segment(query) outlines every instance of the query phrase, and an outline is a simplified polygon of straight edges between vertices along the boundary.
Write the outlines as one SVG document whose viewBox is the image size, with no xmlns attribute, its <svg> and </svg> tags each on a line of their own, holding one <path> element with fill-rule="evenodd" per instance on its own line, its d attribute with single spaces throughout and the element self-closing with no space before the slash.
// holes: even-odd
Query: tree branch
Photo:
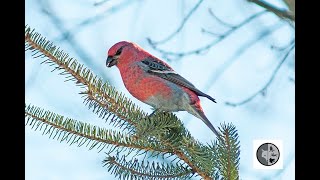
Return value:
<svg viewBox="0 0 320 180">
<path fill-rule="evenodd" d="M 58 67 L 54 69 L 64 69 L 64 71 L 70 74 L 71 74 L 72 78 L 74 78 L 77 80 L 77 84 L 81 83 L 82 84 L 87 87 L 88 87 L 89 92 L 92 90 L 93 94 L 98 94 L 102 97 L 109 102 L 113 104 L 119 104 L 115 99 L 102 91 L 96 86 L 85 78 L 79 75 L 80 68 L 82 66 L 77 66 L 77 71 L 75 70 L 76 63 L 72 63 L 74 68 L 74 69 L 73 69 L 63 62 L 58 59 L 52 54 L 32 40 L 29 35 L 25 35 L 25 41 L 27 41 L 31 47 L 37 50 L 47 57 L 53 62 L 58 65 Z M 119 115 L 118 117 L 122 119 L 130 124 L 134 126 L 136 126 L 135 122 L 134 122 L 126 117 L 121 115 L 122 114 L 117 113 L 117 111 L 113 111 L 114 114 Z M 88 96 L 94 100 L 98 100 L 92 96 L 93 95 L 89 93 Z M 101 104 L 101 101 L 97 101 L 98 104 Z M 112 108 L 108 110 L 119 110 L 117 109 L 112 109 Z M 60 52 L 60 56 L 62 52 L 58 51 L 58 55 Z M 141 112 L 139 113 L 146 114 L 142 112 Z"/>
<path fill-rule="evenodd" d="M 116 116 L 130 124 L 137 127 L 141 124 L 141 119 L 146 118 L 146 114 L 138 108 L 122 94 L 118 92 L 112 87 L 93 74 L 89 69 L 80 64 L 74 59 L 69 57 L 69 55 L 61 50 L 51 42 L 47 40 L 38 33 L 26 26 L 25 29 L 25 48 L 33 52 L 32 56 L 47 58 L 43 63 L 45 62 L 55 66 L 53 70 L 64 70 L 58 74 L 70 76 L 68 80 L 73 80 L 87 90 L 80 94 L 87 94 L 86 102 L 90 102 L 89 109 L 93 106 L 96 113 L 102 111 L 100 114 L 107 114 Z M 206 180 L 213 179 L 209 176 L 214 172 L 215 161 L 211 161 L 213 154 L 208 147 L 197 142 L 181 124 L 180 120 L 176 118 L 163 119 L 158 115 L 155 117 L 162 122 L 168 121 L 172 122 L 167 126 L 164 124 L 166 131 L 157 133 L 150 137 L 147 133 L 143 135 L 147 136 L 137 140 L 136 136 L 122 136 L 121 133 L 113 139 L 114 135 L 109 138 L 112 142 L 118 142 L 110 152 L 111 152 L 119 146 L 141 149 L 147 152 L 150 151 L 160 154 L 175 154 L 176 158 L 182 160 L 191 168 L 193 173 L 196 173 Z M 98 143 L 110 144 L 108 140 L 108 133 L 101 128 L 97 128 L 82 122 L 77 122 L 70 120 L 64 120 L 62 116 L 54 117 L 54 121 L 46 116 L 51 113 L 46 112 L 42 115 L 42 110 L 37 109 L 35 110 L 31 109 L 29 114 L 27 107 L 26 115 L 32 118 L 31 126 L 41 127 L 45 123 L 57 129 L 57 135 L 63 133 L 62 141 L 67 139 L 68 143 L 73 138 L 72 143 L 76 142 L 81 145 L 85 143 L 92 136 L 96 142 L 92 143 L 90 149 L 94 148 Z M 77 136 L 84 137 L 85 142 L 78 142 Z M 134 146 L 130 147 L 131 141 Z M 117 138 L 119 141 L 112 141 Z M 148 145 L 141 144 L 143 142 Z M 107 113 L 103 112 L 106 109 Z M 153 125 L 151 122 L 149 125 Z"/>
<path fill-rule="evenodd" d="M 235 28 L 235 26 L 228 23 L 222 20 L 218 17 L 216 16 L 214 12 L 213 12 L 211 8 L 208 9 L 210 15 L 215 19 L 221 24 L 227 27 L 231 28 Z"/>
<path fill-rule="evenodd" d="M 176 30 L 177 31 L 175 31 L 165 38 L 161 40 L 157 41 L 154 41 L 149 38 L 147 38 L 149 43 L 153 43 L 151 44 L 156 45 L 162 44 L 170 40 L 171 39 L 177 34 L 181 31 L 185 24 L 191 16 L 193 14 L 203 1 L 204 0 L 199 0 L 197 4 L 193 7 L 187 15 L 188 16 L 185 16 L 180 25 Z"/>
<path fill-rule="evenodd" d="M 283 0 L 287 5 L 289 7 L 290 11 L 292 11 L 294 15 L 295 13 L 295 0 Z"/>
<path fill-rule="evenodd" d="M 188 133 L 180 135 L 183 137 L 188 137 L 186 142 L 182 142 L 181 140 L 178 140 L 178 145 L 174 145 L 170 140 L 172 139 L 162 138 L 157 138 L 157 141 L 167 147 L 171 149 L 176 156 L 187 164 L 192 170 L 194 172 L 198 174 L 203 178 L 207 180 L 212 179 L 209 174 L 208 174 L 194 163 L 187 155 L 187 153 L 183 151 L 183 149 L 179 147 L 180 145 L 184 146 L 188 143 L 189 146 L 188 147 L 189 149 L 193 148 L 197 148 L 195 146 L 196 142 L 192 137 L 187 135 Z M 142 137 L 136 136 L 138 137 L 136 138 L 144 138 Z"/>
<path fill-rule="evenodd" d="M 221 66 L 217 68 L 207 81 L 204 86 L 204 89 L 207 89 L 207 92 L 209 89 L 221 76 L 233 63 L 240 58 L 242 54 L 249 50 L 251 50 L 251 47 L 258 43 L 259 42 L 263 39 L 269 36 L 277 30 L 283 26 L 283 23 L 278 23 L 274 25 L 269 27 L 266 29 L 258 33 L 257 36 L 250 40 L 249 40 L 238 48 Z M 288 47 L 287 45 L 286 48 Z"/>
<path fill-rule="evenodd" d="M 94 5 L 95 6 L 99 6 L 107 2 L 108 1 L 110 0 L 101 0 L 99 1 L 94 2 L 93 6 Z"/>
<path fill-rule="evenodd" d="M 265 2 L 266 1 L 256 0 L 248 0 L 248 1 L 256 4 L 266 9 L 271 12 L 272 12 L 278 16 L 278 17 L 288 19 L 294 21 L 295 21 L 295 17 L 294 13 L 291 12 L 284 9 L 280 9 L 275 7 L 269 3 Z"/>
<path fill-rule="evenodd" d="M 174 151 L 175 154 L 182 160 L 187 164 L 189 165 L 192 170 L 198 174 L 205 180 L 212 180 L 212 178 L 205 172 L 201 170 L 191 162 L 189 158 L 183 153 L 179 151 Z"/>
<path fill-rule="evenodd" d="M 104 74 L 101 70 L 96 64 L 92 62 L 93 57 L 91 55 L 87 50 L 80 45 L 74 37 L 73 31 L 69 31 L 69 32 L 69 35 L 65 36 L 61 40 L 65 41 L 69 44 L 71 49 L 75 51 L 78 54 L 79 58 L 83 60 L 87 65 L 88 66 L 96 70 L 98 74 L 104 75 L 102 74 Z M 52 9 L 50 3 L 50 1 L 38 0 L 39 4 L 40 4 L 41 10 L 49 19 L 52 23 L 55 28 L 63 34 L 67 32 L 68 32 L 68 31 L 65 27 L 64 23 L 61 20 Z"/>
<path fill-rule="evenodd" d="M 214 39 L 213 41 L 206 45 L 197 49 L 191 50 L 192 51 L 179 52 L 175 52 L 164 50 L 159 48 L 154 44 L 152 42 L 149 38 L 148 41 L 152 48 L 157 51 L 161 53 L 168 58 L 168 56 L 172 56 L 177 58 L 181 58 L 188 55 L 204 53 L 202 52 L 206 51 L 223 40 L 228 36 L 245 25 L 249 23 L 258 17 L 266 13 L 268 11 L 261 11 L 249 17 L 237 25 L 233 26 L 231 29 L 220 35 L 218 39 Z"/>
<path fill-rule="evenodd" d="M 94 16 L 91 16 L 86 19 L 85 19 L 78 24 L 75 25 L 68 30 L 63 31 L 58 37 L 53 39 L 53 41 L 63 41 L 67 39 L 68 39 L 69 36 L 74 36 L 84 28 L 88 26 L 88 25 L 92 25 L 106 18 L 112 13 L 114 13 L 127 7 L 133 3 L 140 1 L 143 1 L 141 0 L 128 0 L 124 1 L 121 1 L 120 3 L 113 6 L 109 8 L 103 12 Z"/>
<path fill-rule="evenodd" d="M 247 103 L 253 99 L 262 92 L 263 95 L 269 86 L 273 81 L 277 73 L 282 65 L 285 61 L 292 50 L 294 49 L 295 45 L 296 44 L 292 44 L 290 48 L 274 70 L 270 78 L 266 84 L 259 90 L 251 96 L 242 101 L 236 103 L 230 102 L 225 102 L 226 105 L 232 106 L 234 107 L 242 105 Z"/>
<path fill-rule="evenodd" d="M 170 172 L 170 169 L 162 169 L 158 167 L 156 169 L 155 166 L 151 166 L 151 169 L 149 165 L 145 166 L 144 166 L 142 161 L 142 165 L 137 164 L 137 159 L 134 160 L 134 162 L 126 162 L 124 156 L 120 159 L 115 159 L 117 158 L 113 156 L 109 156 L 104 162 L 107 164 L 105 165 L 109 164 L 109 168 L 112 168 L 117 166 L 122 171 L 127 171 L 134 175 L 136 175 L 139 177 L 147 177 L 153 179 L 174 179 L 184 177 L 189 177 L 187 176 L 193 172 L 189 169 L 179 167 L 181 168 L 179 169 L 184 171 L 173 174 L 175 173 Z M 159 172 L 159 170 L 163 171 L 167 171 L 165 172 Z M 117 171 L 115 167 L 113 171 Z"/>
<path fill-rule="evenodd" d="M 125 140 L 121 141 L 117 140 L 105 139 L 107 137 L 106 135 L 103 139 L 101 135 L 99 138 L 99 135 L 105 134 L 109 134 L 107 133 L 102 133 L 102 131 L 108 132 L 104 129 L 98 129 L 96 133 L 97 134 L 87 134 L 81 133 L 72 129 L 72 127 L 79 127 L 79 125 L 76 125 L 80 122 L 75 122 L 75 125 L 71 126 L 70 125 L 65 127 L 61 126 L 49 121 L 46 119 L 38 116 L 26 111 L 24 116 L 28 116 L 35 120 L 40 121 L 51 126 L 67 133 L 68 134 L 72 134 L 95 141 L 101 143 L 105 143 L 110 144 L 116 146 L 139 149 L 147 151 L 158 151 L 164 153 L 172 152 L 171 150 L 167 149 L 156 148 L 152 148 L 148 146 L 143 146 L 142 143 L 137 143 L 135 139 L 129 136 L 124 138 Z M 85 129 L 97 129 L 92 126 L 87 124 L 87 128 Z M 63 121 L 62 117 L 59 121 Z M 79 142 L 79 146 L 80 144 L 82 142 Z M 135 142 L 133 143 L 128 143 L 130 142 Z M 44 114 L 48 114 L 50 113 L 46 113 Z M 73 144 L 74 142 L 70 143 Z M 66 123 L 63 124 L 66 125 Z"/>
</svg>

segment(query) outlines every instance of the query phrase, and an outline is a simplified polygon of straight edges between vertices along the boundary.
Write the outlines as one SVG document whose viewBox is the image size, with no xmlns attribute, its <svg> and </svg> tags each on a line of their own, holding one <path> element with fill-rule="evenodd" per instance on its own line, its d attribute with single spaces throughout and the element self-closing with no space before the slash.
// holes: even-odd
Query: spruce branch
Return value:
<svg viewBox="0 0 320 180">
<path fill-rule="evenodd" d="M 76 81 L 77 85 L 79 85 L 86 90 L 80 93 L 86 95 L 85 102 L 90 108 L 93 108 L 93 112 L 100 113 L 99 116 L 104 118 L 107 116 L 106 121 L 111 115 L 115 115 L 112 120 L 122 124 L 129 130 L 133 130 L 135 125 L 137 124 L 137 120 L 146 116 L 146 113 L 141 110 L 136 106 L 127 98 L 123 94 L 116 91 L 115 88 L 108 84 L 107 82 L 105 83 L 82 64 L 78 63 L 76 59 L 68 57 L 70 56 L 61 50 L 51 42 L 47 40 L 38 33 L 31 29 L 30 27 L 26 26 L 25 29 L 25 41 L 26 50 L 33 51 L 33 58 L 47 58 L 41 63 L 46 63 L 54 67 L 53 71 L 58 70 L 63 70 L 58 74 L 62 75 L 66 75 L 67 81 Z M 39 53 L 39 56 L 34 56 Z"/>
<path fill-rule="evenodd" d="M 125 147 L 131 149 L 136 149 L 143 150 L 147 152 L 151 151 L 157 151 L 166 153 L 171 151 L 163 145 L 153 142 L 142 141 L 134 138 L 132 136 L 113 130 L 109 130 L 78 121 L 69 118 L 65 118 L 64 116 L 44 110 L 38 107 L 31 105 L 25 106 L 25 107 L 26 126 L 27 125 L 31 126 L 32 129 L 42 131 L 42 134 L 49 135 L 49 138 L 57 139 L 61 142 L 65 141 L 71 145 L 74 144 L 78 144 L 79 147 L 87 143 L 86 145 L 90 150 L 96 147 L 100 151 L 106 148 L 112 149 L 109 145 L 120 147 Z"/>
<path fill-rule="evenodd" d="M 140 138 L 144 138 L 147 137 L 151 138 L 155 138 L 161 141 L 162 140 L 166 140 L 170 139 L 171 142 L 175 142 L 176 139 L 172 139 L 177 137 L 178 136 L 183 136 L 186 131 L 181 121 L 172 113 L 165 113 L 159 112 L 161 113 L 156 113 L 150 117 L 141 119 L 137 125 L 136 128 L 136 136 Z"/>
<path fill-rule="evenodd" d="M 75 81 L 77 85 L 84 89 L 79 93 L 84 95 L 84 103 L 96 114 L 101 118 L 109 121 L 115 126 L 128 130 L 127 134 L 125 131 L 119 132 L 105 129 L 58 115 L 33 106 L 26 106 L 25 113 L 27 120 L 27 124 L 36 130 L 44 127 L 43 134 L 48 134 L 61 141 L 65 141 L 71 144 L 86 145 L 89 149 L 98 148 L 100 151 L 108 149 L 107 153 L 109 157 L 115 157 L 104 161 L 112 172 L 117 171 L 119 177 L 143 177 L 159 176 L 158 179 L 178 179 L 178 176 L 187 178 L 196 174 L 200 176 L 204 179 L 219 179 L 220 175 L 227 177 L 238 177 L 238 164 L 239 152 L 237 135 L 233 135 L 235 130 L 232 125 L 225 125 L 221 130 L 225 136 L 225 142 L 216 142 L 213 147 L 204 145 L 194 139 L 191 135 L 184 127 L 181 121 L 172 113 L 156 113 L 150 117 L 131 101 L 113 87 L 95 75 L 88 69 L 60 49 L 51 42 L 47 40 L 38 33 L 26 25 L 25 34 L 25 45 L 26 51 L 31 51 L 34 58 L 44 58 L 46 59 L 42 62 L 54 67 L 53 71 L 58 70 L 60 75 L 66 76 L 66 81 Z M 155 163 L 144 165 L 145 158 L 148 154 L 150 159 L 150 157 L 160 157 L 161 154 L 164 160 L 174 156 L 172 163 L 176 162 L 176 166 L 166 166 L 162 165 L 156 168 Z M 135 160 L 128 161 L 110 155 L 116 151 L 118 153 L 124 153 L 128 156 L 135 151 L 134 157 L 144 155 L 143 161 L 136 169 L 126 165 L 133 164 Z M 142 167 L 151 172 L 141 171 L 138 167 Z"/>
<path fill-rule="evenodd" d="M 238 139 L 238 135 L 237 130 L 236 130 L 234 125 L 230 124 L 222 124 L 222 126 L 223 138 L 225 143 L 215 143 L 215 144 L 212 149 L 214 153 L 217 157 L 216 159 L 218 164 L 218 168 L 221 176 L 228 180 L 235 180 L 239 179 L 239 172 L 240 150 L 240 143 Z"/>
<path fill-rule="evenodd" d="M 186 129 L 182 125 L 181 121 L 177 119 L 177 117 L 171 113 L 156 113 L 153 117 L 140 121 L 137 130 L 137 135 L 142 134 L 143 136 L 140 135 L 139 138 L 143 138 L 146 137 L 150 140 L 161 143 L 173 150 L 176 157 L 183 161 L 195 172 L 205 179 L 211 179 L 209 174 L 213 172 L 216 165 L 214 160 L 211 160 L 213 156 L 212 151 L 207 147 L 196 141 Z"/>
<path fill-rule="evenodd" d="M 119 157 L 109 156 L 103 161 L 104 165 L 108 168 L 110 172 L 120 179 L 164 179 L 168 180 L 175 179 L 190 179 L 194 175 L 193 171 L 189 168 L 182 165 L 183 164 L 176 163 L 176 165 L 169 164 L 165 163 L 154 162 L 150 163 L 149 161 L 143 161 L 139 164 L 138 159 L 134 159 L 127 161 L 123 155 L 120 159 Z"/>
<path fill-rule="evenodd" d="M 214 174 L 216 170 L 215 168 L 217 165 L 215 160 L 214 157 L 213 151 L 212 151 L 206 146 L 196 141 L 191 142 L 186 139 L 184 139 L 186 140 L 182 143 L 186 145 L 181 149 L 175 151 L 175 154 L 187 164 L 204 179 L 207 180 L 212 179 L 211 173 L 212 174 Z"/>
</svg>

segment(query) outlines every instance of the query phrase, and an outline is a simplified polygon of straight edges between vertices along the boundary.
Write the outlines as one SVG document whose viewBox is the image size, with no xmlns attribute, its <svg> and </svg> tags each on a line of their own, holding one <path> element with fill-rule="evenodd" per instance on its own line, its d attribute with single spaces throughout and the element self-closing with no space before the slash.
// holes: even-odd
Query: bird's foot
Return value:
<svg viewBox="0 0 320 180">
<path fill-rule="evenodd" d="M 150 118 L 155 115 L 156 112 L 157 114 L 158 110 L 159 109 L 155 109 L 152 113 L 147 116 Z"/>
<path fill-rule="evenodd" d="M 153 117 L 156 113 L 168 113 L 170 112 L 159 110 L 161 109 L 154 109 L 154 111 L 150 114 L 148 116 L 149 118 Z"/>
</svg>

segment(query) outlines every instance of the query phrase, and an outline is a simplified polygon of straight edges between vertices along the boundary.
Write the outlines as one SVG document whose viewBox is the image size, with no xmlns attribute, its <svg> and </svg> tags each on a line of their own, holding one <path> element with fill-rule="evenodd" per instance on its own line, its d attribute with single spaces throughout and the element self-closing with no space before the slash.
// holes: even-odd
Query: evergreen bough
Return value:
<svg viewBox="0 0 320 180">
<path fill-rule="evenodd" d="M 25 51 L 32 51 L 32 56 L 42 60 L 42 64 L 53 66 L 53 71 L 59 71 L 59 75 L 65 76 L 67 81 L 73 81 L 83 90 L 79 93 L 83 95 L 85 105 L 101 118 L 122 131 L 107 129 L 69 118 L 30 104 L 25 106 L 25 112 L 26 124 L 36 131 L 38 130 L 52 138 L 72 145 L 85 146 L 91 149 L 95 148 L 106 153 L 106 157 L 101 163 L 111 173 L 120 179 L 189 179 L 195 176 L 199 176 L 203 179 L 223 179 L 232 180 L 239 179 L 240 144 L 235 126 L 231 124 L 221 124 L 220 131 L 223 135 L 223 142 L 216 140 L 206 145 L 194 139 L 181 122 L 173 113 L 156 113 L 150 117 L 142 110 L 123 94 L 94 74 L 87 68 L 33 29 L 25 25 Z"/>
</svg>

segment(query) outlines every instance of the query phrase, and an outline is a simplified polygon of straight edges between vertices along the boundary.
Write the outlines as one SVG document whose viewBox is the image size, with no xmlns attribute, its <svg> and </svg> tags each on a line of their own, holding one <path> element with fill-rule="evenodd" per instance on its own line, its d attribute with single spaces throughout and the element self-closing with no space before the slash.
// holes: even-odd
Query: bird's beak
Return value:
<svg viewBox="0 0 320 180">
<path fill-rule="evenodd" d="M 118 60 L 117 62 L 118 59 L 116 57 L 108 56 L 107 60 L 106 61 L 106 65 L 107 67 L 111 67 L 117 64 Z"/>
</svg>

